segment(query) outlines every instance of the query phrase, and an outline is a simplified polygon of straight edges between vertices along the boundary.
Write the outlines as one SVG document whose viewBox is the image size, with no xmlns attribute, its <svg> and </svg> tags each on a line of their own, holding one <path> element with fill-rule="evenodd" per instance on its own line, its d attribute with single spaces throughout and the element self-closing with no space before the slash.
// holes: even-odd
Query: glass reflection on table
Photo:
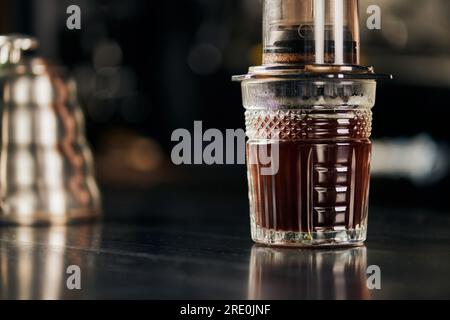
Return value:
<svg viewBox="0 0 450 320">
<path fill-rule="evenodd" d="M 318 299 L 369 299 L 370 295 L 366 285 L 367 281 L 366 269 L 367 265 L 367 254 L 366 247 L 359 247 L 347 249 L 329 250 L 305 250 L 286 248 L 273 248 L 256 245 L 251 249 L 248 298 L 260 300 Z"/>
<path fill-rule="evenodd" d="M 100 225 L 78 225 L 80 226 L 39 228 L 25 227 L 16 227 L 0 228 L 0 284 L 0 299 L 17 299 L 21 300 L 36 299 L 52 300 L 59 299 L 74 299 L 81 298 L 82 290 L 68 290 L 66 281 L 69 276 L 66 272 L 68 266 L 75 265 L 79 266 L 81 270 L 81 285 L 90 283 L 92 275 L 83 274 L 83 269 L 94 262 L 92 255 L 83 255 L 83 248 L 89 247 L 94 248 L 99 246 L 100 230 Z"/>
</svg>

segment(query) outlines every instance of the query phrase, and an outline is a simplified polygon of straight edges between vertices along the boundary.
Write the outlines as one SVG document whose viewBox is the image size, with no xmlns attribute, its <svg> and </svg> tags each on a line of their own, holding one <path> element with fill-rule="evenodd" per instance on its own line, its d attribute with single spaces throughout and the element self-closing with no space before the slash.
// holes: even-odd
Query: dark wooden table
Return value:
<svg viewBox="0 0 450 320">
<path fill-rule="evenodd" d="M 370 212 L 369 239 L 365 247 L 335 250 L 305 250 L 264 248 L 255 245 L 249 240 L 248 210 L 245 195 L 201 192 L 194 189 L 161 188 L 154 190 L 135 192 L 112 191 L 105 193 L 105 220 L 100 223 L 67 227 L 42 228 L 0 227 L 0 299 L 23 299 L 34 298 L 57 299 L 141 298 L 160 299 L 317 299 L 357 299 L 450 298 L 450 215 L 446 212 L 372 207 Z M 81 290 L 67 290 L 67 268 L 72 264 L 81 268 Z M 367 268 L 373 265 L 379 266 L 381 273 L 381 290 L 370 290 L 367 286 Z"/>
</svg>

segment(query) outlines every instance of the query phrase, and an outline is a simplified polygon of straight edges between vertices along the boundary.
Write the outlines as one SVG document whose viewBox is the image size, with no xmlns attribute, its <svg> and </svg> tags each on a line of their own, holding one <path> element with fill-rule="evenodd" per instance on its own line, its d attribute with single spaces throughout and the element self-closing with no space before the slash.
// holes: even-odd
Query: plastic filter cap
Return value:
<svg viewBox="0 0 450 320">
<path fill-rule="evenodd" d="M 359 65 L 359 47 L 360 43 L 359 26 L 358 0 L 264 0 L 263 7 L 263 29 L 264 41 L 263 60 L 265 65 L 274 64 L 310 64 Z"/>
</svg>

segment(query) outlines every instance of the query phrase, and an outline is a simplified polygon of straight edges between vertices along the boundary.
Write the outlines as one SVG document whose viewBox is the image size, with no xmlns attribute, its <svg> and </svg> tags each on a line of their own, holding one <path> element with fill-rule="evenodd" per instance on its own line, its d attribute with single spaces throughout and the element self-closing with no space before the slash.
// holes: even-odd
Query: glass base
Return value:
<svg viewBox="0 0 450 320">
<path fill-rule="evenodd" d="M 308 248 L 323 247 L 349 247 L 362 245 L 366 239 L 367 232 L 366 228 L 362 228 L 350 230 L 335 231 L 303 232 L 280 231 L 262 228 L 252 221 L 251 226 L 252 239 L 255 243 L 271 246 L 296 247 Z"/>
</svg>

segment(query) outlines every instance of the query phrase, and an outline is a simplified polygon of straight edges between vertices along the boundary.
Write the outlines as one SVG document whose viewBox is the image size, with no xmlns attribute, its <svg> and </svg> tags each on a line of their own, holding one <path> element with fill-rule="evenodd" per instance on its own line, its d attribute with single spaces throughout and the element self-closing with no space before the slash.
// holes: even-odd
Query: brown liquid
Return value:
<svg viewBox="0 0 450 320">
<path fill-rule="evenodd" d="M 347 125 L 347 139 L 331 139 L 330 135 L 337 129 L 338 120 L 322 120 L 320 128 L 326 128 L 328 134 L 324 134 L 321 139 L 309 139 L 313 133 L 299 139 L 279 141 L 279 171 L 274 175 L 261 175 L 261 168 L 268 165 L 262 165 L 259 156 L 261 148 L 271 153 L 272 146 L 263 141 L 250 140 L 247 145 L 248 163 L 251 209 L 255 221 L 258 227 L 279 231 L 302 232 L 335 231 L 355 229 L 366 225 L 368 203 L 371 141 L 367 138 L 370 134 L 370 128 L 364 132 L 357 130 L 358 116 Z"/>
</svg>

